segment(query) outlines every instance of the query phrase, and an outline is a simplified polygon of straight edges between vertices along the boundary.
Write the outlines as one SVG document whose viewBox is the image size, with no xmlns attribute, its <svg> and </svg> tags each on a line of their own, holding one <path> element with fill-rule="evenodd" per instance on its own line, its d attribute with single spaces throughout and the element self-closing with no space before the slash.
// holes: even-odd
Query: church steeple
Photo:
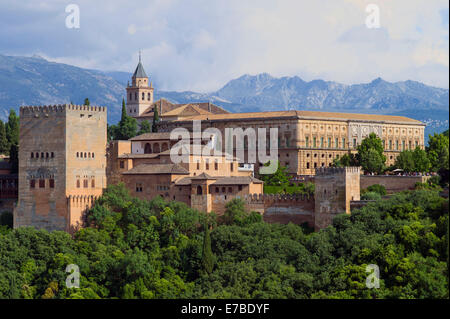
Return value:
<svg viewBox="0 0 450 319">
<path fill-rule="evenodd" d="M 153 88 L 151 84 L 149 86 L 149 79 L 144 69 L 142 62 L 141 52 L 139 50 L 139 61 L 137 66 L 132 76 L 132 80 L 131 87 L 129 84 L 126 89 L 127 91 L 127 112 L 129 116 L 136 117 L 140 116 L 145 110 L 153 104 Z"/>
</svg>

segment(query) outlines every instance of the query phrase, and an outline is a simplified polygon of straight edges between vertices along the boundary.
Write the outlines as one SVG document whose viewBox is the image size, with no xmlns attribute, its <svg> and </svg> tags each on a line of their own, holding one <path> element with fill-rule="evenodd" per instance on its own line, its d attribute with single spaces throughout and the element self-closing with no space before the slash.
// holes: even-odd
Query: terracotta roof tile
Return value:
<svg viewBox="0 0 450 319">
<path fill-rule="evenodd" d="M 159 174 L 181 174 L 186 175 L 190 173 L 187 170 L 181 166 L 177 164 L 141 164 L 123 173 L 126 175 L 141 174 L 145 175 L 146 174 L 154 175 Z"/>
</svg>

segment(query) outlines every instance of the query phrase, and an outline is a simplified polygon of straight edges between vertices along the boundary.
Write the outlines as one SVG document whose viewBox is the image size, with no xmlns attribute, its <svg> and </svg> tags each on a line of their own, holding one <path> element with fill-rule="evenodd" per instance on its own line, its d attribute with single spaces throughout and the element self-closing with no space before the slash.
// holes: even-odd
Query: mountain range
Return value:
<svg viewBox="0 0 450 319">
<path fill-rule="evenodd" d="M 176 103 L 201 102 L 210 101 L 232 112 L 246 112 L 284 110 L 290 109 L 332 111 L 356 113 L 377 113 L 407 116 L 427 123 L 427 134 L 448 129 L 449 101 L 449 90 L 429 86 L 422 83 L 410 80 L 392 83 L 379 78 L 367 83 L 349 85 L 331 81 L 318 80 L 306 81 L 297 76 L 276 78 L 266 73 L 255 75 L 245 75 L 230 81 L 217 91 L 204 93 L 188 91 L 181 92 L 157 90 L 158 86 L 154 80 L 155 99 L 164 98 Z M 121 103 L 127 82 L 131 77 L 131 73 L 123 72 L 107 72 L 96 70 L 85 69 L 65 64 L 48 61 L 39 56 L 27 57 L 0 55 L 0 118 L 6 119 L 10 108 L 18 109 L 20 105 L 45 105 L 70 103 L 81 104 L 87 96 L 93 105 L 108 106 L 108 123 L 115 123 L 120 119 Z"/>
</svg>

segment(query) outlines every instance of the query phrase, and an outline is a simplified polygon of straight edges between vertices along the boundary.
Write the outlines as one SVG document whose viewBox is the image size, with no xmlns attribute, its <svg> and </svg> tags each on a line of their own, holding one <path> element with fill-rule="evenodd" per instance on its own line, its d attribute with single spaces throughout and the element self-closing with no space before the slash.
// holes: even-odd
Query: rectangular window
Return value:
<svg viewBox="0 0 450 319">
<path fill-rule="evenodd" d="M 320 139 L 320 147 L 323 148 L 324 146 L 324 139 L 322 136 Z"/>
<path fill-rule="evenodd" d="M 313 147 L 316 148 L 316 137 L 313 137 Z"/>
<path fill-rule="evenodd" d="M 242 191 L 242 185 L 239 185 L 238 188 L 239 191 Z"/>
<path fill-rule="evenodd" d="M 306 164 L 306 168 L 309 169 L 310 168 L 310 164 L 308 161 Z"/>
<path fill-rule="evenodd" d="M 308 135 L 305 139 L 305 147 L 308 148 L 309 148 L 309 139 Z"/>
<path fill-rule="evenodd" d="M 31 180 L 30 181 L 30 188 L 35 188 L 35 180 L 33 179 Z"/>
<path fill-rule="evenodd" d="M 403 139 L 402 144 L 402 151 L 406 150 L 405 149 L 405 142 Z"/>
<path fill-rule="evenodd" d="M 199 170 L 200 168 L 200 163 L 201 162 L 197 161 L 197 168 L 195 169 Z"/>
<path fill-rule="evenodd" d="M 392 140 L 389 140 L 389 150 L 392 150 Z"/>
<path fill-rule="evenodd" d="M 95 180 L 94 177 L 91 181 L 91 188 L 95 188 Z"/>
<path fill-rule="evenodd" d="M 408 142 L 409 146 L 410 151 L 412 148 L 412 142 L 410 141 Z"/>
<path fill-rule="evenodd" d="M 39 188 L 45 188 L 45 180 L 44 179 L 40 179 L 39 182 Z"/>
<path fill-rule="evenodd" d="M 84 180 L 83 181 L 83 186 L 84 188 L 88 188 L 88 180 L 86 179 Z"/>
<path fill-rule="evenodd" d="M 387 148 L 386 147 L 386 141 L 383 139 L 382 141 L 383 149 Z"/>
<path fill-rule="evenodd" d="M 206 159 L 206 170 L 209 170 L 209 159 Z"/>
<path fill-rule="evenodd" d="M 124 167 L 124 161 L 120 161 L 120 168 L 123 169 Z"/>
<path fill-rule="evenodd" d="M 400 141 L 396 140 L 396 150 L 399 150 L 399 142 Z"/>
<path fill-rule="evenodd" d="M 234 171 L 234 167 L 233 163 L 230 163 L 230 169 L 232 173 Z"/>
<path fill-rule="evenodd" d="M 335 138 L 335 147 L 336 149 L 339 148 L 339 142 L 338 138 Z"/>
<path fill-rule="evenodd" d="M 415 147 L 417 148 L 419 146 L 419 142 L 417 141 L 415 141 Z"/>
<path fill-rule="evenodd" d="M 136 192 L 142 192 L 143 190 L 142 183 L 136 183 Z"/>
<path fill-rule="evenodd" d="M 77 188 L 80 188 L 80 180 L 77 180 L 76 183 Z"/>
<path fill-rule="evenodd" d="M 346 148 L 346 139 L 344 138 L 342 138 L 342 148 Z"/>
<path fill-rule="evenodd" d="M 49 186 L 50 188 L 54 188 L 54 179 L 50 179 L 49 182 Z"/>
<path fill-rule="evenodd" d="M 356 148 L 357 146 L 357 140 L 355 139 L 353 139 L 353 147 Z"/>
<path fill-rule="evenodd" d="M 331 138 L 328 138 L 328 148 L 329 148 L 333 147 L 331 145 Z"/>
<path fill-rule="evenodd" d="M 217 172 L 218 168 L 218 164 L 217 159 L 214 164 L 214 168 Z"/>
</svg>

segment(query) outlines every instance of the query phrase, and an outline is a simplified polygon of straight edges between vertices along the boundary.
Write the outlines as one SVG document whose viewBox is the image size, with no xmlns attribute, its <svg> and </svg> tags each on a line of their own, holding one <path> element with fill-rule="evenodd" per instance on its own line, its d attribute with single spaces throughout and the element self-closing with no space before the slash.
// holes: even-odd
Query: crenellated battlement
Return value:
<svg viewBox="0 0 450 319">
<path fill-rule="evenodd" d="M 354 166 L 352 167 L 324 167 L 316 168 L 315 172 L 316 176 L 328 176 L 340 174 L 353 173 L 360 174 L 360 167 L 356 167 Z"/>
<path fill-rule="evenodd" d="M 294 204 L 300 202 L 314 202 L 314 195 L 300 194 L 250 194 L 248 195 L 244 195 L 243 199 L 247 204 L 262 203 L 267 204 L 286 203 L 290 203 Z"/>
<path fill-rule="evenodd" d="M 107 107 L 99 106 L 76 105 L 68 104 L 61 104 L 57 105 L 35 106 L 21 106 L 19 111 L 21 116 L 30 115 L 48 115 L 52 113 L 64 112 L 69 110 L 72 111 L 81 111 L 102 112 L 106 112 Z"/>
</svg>

